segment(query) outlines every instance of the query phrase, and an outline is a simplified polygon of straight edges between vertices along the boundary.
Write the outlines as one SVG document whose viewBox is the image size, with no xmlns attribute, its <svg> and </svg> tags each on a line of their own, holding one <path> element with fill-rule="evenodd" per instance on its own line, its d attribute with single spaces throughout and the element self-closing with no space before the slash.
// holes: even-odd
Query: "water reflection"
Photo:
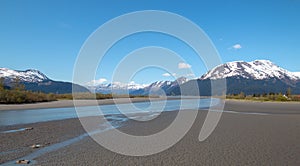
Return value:
<svg viewBox="0 0 300 166">
<path fill-rule="evenodd" d="M 150 102 L 144 102 L 134 103 L 134 109 L 131 104 L 106 105 L 96 106 L 92 106 L 80 107 L 79 109 L 85 111 L 80 111 L 80 116 L 83 117 L 91 116 L 108 115 L 120 114 L 119 108 L 122 108 L 122 113 L 130 114 L 131 113 L 149 113 L 149 112 L 153 113 L 158 112 L 162 104 L 164 104 L 163 111 L 170 111 L 179 110 L 180 108 L 187 109 L 201 109 L 208 108 L 211 104 L 215 105 L 219 103 L 219 99 L 185 99 L 183 105 L 181 105 L 182 100 L 153 101 L 150 107 Z M 9 111 L 0 111 L 0 126 L 4 126 L 20 124 L 25 124 L 38 122 L 42 122 L 56 120 L 60 120 L 74 118 L 78 117 L 75 108 L 72 107 L 68 108 L 56 108 L 40 109 Z M 200 103 L 195 107 L 195 102 Z M 99 107 L 100 108 L 102 112 L 99 111 Z"/>
</svg>

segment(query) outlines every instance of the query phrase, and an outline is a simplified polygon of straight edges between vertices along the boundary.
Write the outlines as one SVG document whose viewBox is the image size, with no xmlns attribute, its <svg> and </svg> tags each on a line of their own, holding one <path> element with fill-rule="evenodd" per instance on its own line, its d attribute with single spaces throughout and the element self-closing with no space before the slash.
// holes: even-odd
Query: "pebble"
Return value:
<svg viewBox="0 0 300 166">
<path fill-rule="evenodd" d="M 42 146 L 39 144 L 35 144 L 30 147 L 34 149 L 36 148 L 40 148 Z"/>
<path fill-rule="evenodd" d="M 21 160 L 17 160 L 16 163 L 17 164 L 29 164 L 31 162 L 28 160 L 23 160 L 25 159 Z"/>
</svg>

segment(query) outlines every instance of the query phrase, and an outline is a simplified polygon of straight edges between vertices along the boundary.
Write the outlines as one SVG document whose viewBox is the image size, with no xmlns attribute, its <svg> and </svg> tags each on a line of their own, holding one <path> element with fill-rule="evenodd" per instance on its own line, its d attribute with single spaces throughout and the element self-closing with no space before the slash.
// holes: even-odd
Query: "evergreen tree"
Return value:
<svg viewBox="0 0 300 166">
<path fill-rule="evenodd" d="M 0 78 L 0 103 L 6 102 L 5 101 L 5 97 L 6 95 L 4 87 L 4 78 Z"/>
<path fill-rule="evenodd" d="M 286 96 L 289 97 L 290 97 L 292 92 L 291 93 L 291 88 L 289 87 L 286 93 Z"/>
<path fill-rule="evenodd" d="M 4 78 L 0 78 L 0 91 L 2 92 L 4 89 Z"/>
<path fill-rule="evenodd" d="M 240 98 L 243 99 L 246 97 L 244 92 L 241 92 L 239 95 Z"/>
<path fill-rule="evenodd" d="M 18 77 L 16 77 L 13 82 L 13 89 L 19 91 L 25 91 L 25 88 L 24 83 L 23 85 L 20 81 L 20 78 Z"/>
</svg>

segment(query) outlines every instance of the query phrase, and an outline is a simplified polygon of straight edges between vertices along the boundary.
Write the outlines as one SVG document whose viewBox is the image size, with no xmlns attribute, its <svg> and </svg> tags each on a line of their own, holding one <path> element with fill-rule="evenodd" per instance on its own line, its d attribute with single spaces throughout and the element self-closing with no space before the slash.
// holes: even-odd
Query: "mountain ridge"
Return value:
<svg viewBox="0 0 300 166">
<path fill-rule="evenodd" d="M 49 78 L 44 74 L 38 70 L 34 69 L 28 69 L 23 71 L 21 70 L 14 70 L 6 68 L 0 68 L 0 78 L 4 78 L 4 86 L 9 88 L 13 87 L 16 81 L 24 85 L 26 90 L 41 92 L 48 93 L 56 93 L 60 94 L 67 93 L 72 93 L 72 91 L 77 92 L 88 92 L 90 91 L 86 88 L 80 85 L 68 82 L 59 81 L 55 81 Z"/>
<path fill-rule="evenodd" d="M 228 78 L 236 76 L 245 78 L 249 79 L 253 79 L 260 80 L 273 78 L 284 79 L 296 80 L 300 79 L 300 77 L 292 72 L 289 71 L 278 66 L 272 62 L 268 60 L 256 60 L 250 62 L 240 61 L 228 62 L 224 64 L 222 64 L 212 69 L 202 76 L 200 79 L 204 80 L 205 79 L 217 79 Z"/>
<path fill-rule="evenodd" d="M 278 66 L 272 62 L 268 60 L 256 60 L 251 62 L 239 61 L 229 62 L 219 65 L 214 68 L 210 70 L 199 78 L 188 82 L 180 87 L 175 88 L 171 93 L 177 95 L 181 95 L 180 89 L 184 89 L 188 95 L 194 95 L 198 93 L 202 95 L 207 96 L 211 95 L 211 81 L 217 81 L 221 79 L 225 79 L 227 85 L 226 94 L 238 94 L 243 92 L 247 95 L 270 93 L 285 93 L 288 89 L 292 90 L 293 94 L 300 94 L 300 78 L 297 74 L 297 72 L 291 72 Z"/>
<path fill-rule="evenodd" d="M 16 78 L 18 78 L 20 82 L 24 84 L 27 90 L 40 91 L 47 93 L 72 93 L 72 85 L 79 92 L 89 92 L 90 89 L 92 92 L 107 93 L 142 95 L 181 95 L 180 88 L 184 88 L 187 93 L 184 95 L 195 94 L 199 94 L 194 92 L 199 90 L 201 95 L 210 95 L 210 87 L 211 81 L 222 79 L 226 79 L 227 85 L 227 93 L 239 93 L 241 90 L 247 94 L 277 92 L 282 92 L 291 87 L 294 93 L 300 94 L 300 72 L 291 72 L 278 66 L 269 60 L 256 60 L 250 62 L 240 61 L 228 62 L 217 66 L 198 78 L 190 80 L 184 77 L 180 77 L 173 81 L 158 81 L 148 84 L 139 84 L 132 82 L 127 84 L 118 82 L 103 84 L 95 86 L 91 85 L 84 87 L 68 82 L 54 81 L 38 70 L 34 69 L 29 69 L 24 71 L 7 69 L 8 68 L 0 68 L 0 78 L 4 78 L 5 85 L 11 87 Z M 197 84 L 198 90 L 192 87 Z"/>
<path fill-rule="evenodd" d="M 184 88 L 186 95 L 195 95 L 199 94 L 207 96 L 207 95 L 211 95 L 211 81 L 222 79 L 226 79 L 227 87 L 227 93 L 239 93 L 244 90 L 246 94 L 265 93 L 273 92 L 277 93 L 286 91 L 288 88 L 292 88 L 294 93 L 300 93 L 300 74 L 296 72 L 291 72 L 287 70 L 280 67 L 269 60 L 256 60 L 251 62 L 239 61 L 229 62 L 219 65 L 212 69 L 207 72 L 197 79 L 187 80 L 186 79 L 180 83 L 176 85 L 176 81 L 157 81 L 150 84 L 137 90 L 130 89 L 128 93 L 137 95 L 139 94 L 146 95 L 152 93 L 152 94 L 161 95 L 167 94 L 168 95 L 181 95 L 180 88 Z M 196 92 L 200 90 L 200 93 Z"/>
<path fill-rule="evenodd" d="M 47 76 L 38 70 L 34 69 L 28 69 L 23 71 L 21 70 L 14 70 L 6 68 L 0 68 L 0 78 L 3 78 L 7 80 L 8 81 L 12 80 L 17 78 L 21 80 L 19 81 L 26 82 L 33 82 L 37 83 L 38 82 L 42 82 L 48 80 L 50 80 Z"/>
<path fill-rule="evenodd" d="M 188 80 L 184 77 L 180 77 L 173 81 L 167 81 L 169 80 L 163 81 L 156 81 L 152 83 L 148 84 L 137 84 L 133 82 L 130 82 L 129 84 L 117 82 L 110 83 L 97 85 L 96 86 L 88 85 L 86 86 L 90 91 L 100 93 L 109 94 L 107 93 L 122 94 L 127 94 L 127 93 L 135 95 L 149 95 L 151 90 L 151 92 L 155 95 L 163 94 L 161 92 L 161 88 L 165 91 L 171 89 L 171 88 L 184 83 Z"/>
</svg>

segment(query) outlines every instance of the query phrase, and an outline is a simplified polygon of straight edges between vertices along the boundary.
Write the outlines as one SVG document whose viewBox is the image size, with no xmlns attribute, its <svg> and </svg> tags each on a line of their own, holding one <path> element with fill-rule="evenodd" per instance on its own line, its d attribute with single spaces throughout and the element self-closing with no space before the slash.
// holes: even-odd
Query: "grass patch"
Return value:
<svg viewBox="0 0 300 166">
<path fill-rule="evenodd" d="M 239 93 L 241 94 L 230 94 L 226 96 L 226 99 L 231 99 L 244 100 L 261 101 L 276 101 L 283 102 L 296 101 L 300 101 L 300 95 L 290 95 L 279 93 L 260 94 L 246 95 L 243 93 Z"/>
</svg>

